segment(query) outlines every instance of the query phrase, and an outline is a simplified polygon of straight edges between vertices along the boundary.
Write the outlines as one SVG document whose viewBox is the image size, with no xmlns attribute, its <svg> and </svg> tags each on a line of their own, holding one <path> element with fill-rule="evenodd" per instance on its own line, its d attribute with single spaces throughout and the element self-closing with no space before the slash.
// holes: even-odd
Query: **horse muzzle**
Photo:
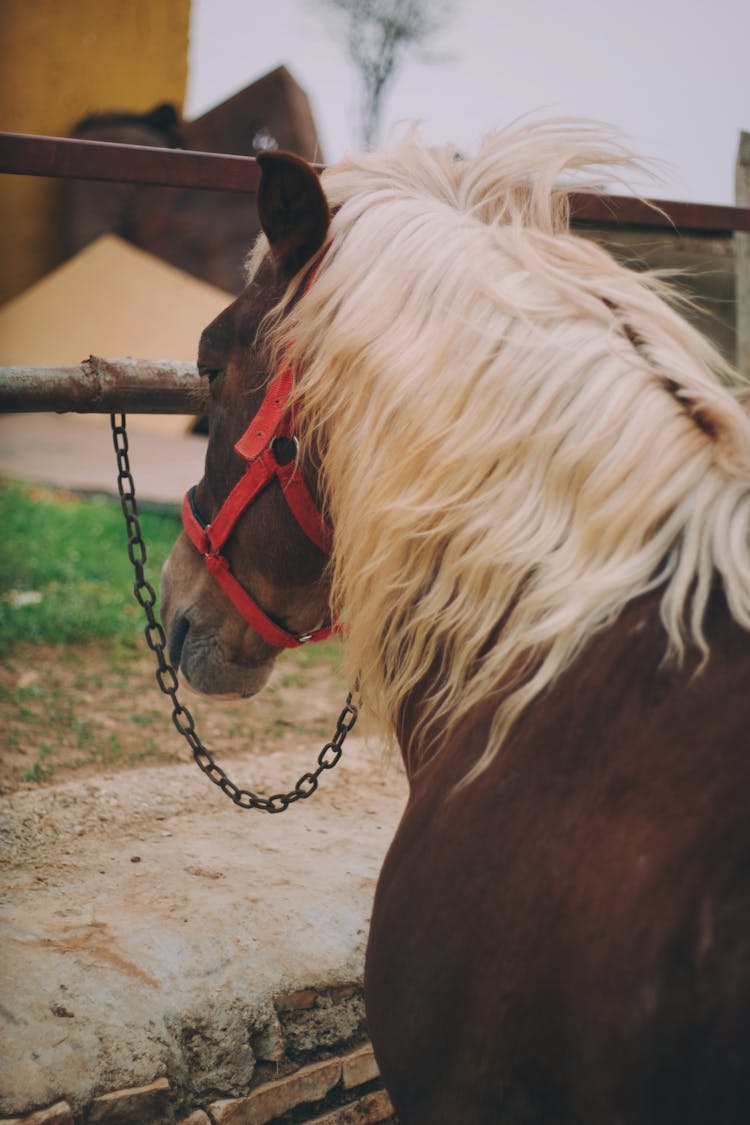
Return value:
<svg viewBox="0 0 750 1125">
<path fill-rule="evenodd" d="M 181 680 L 187 687 L 200 694 L 235 698 L 253 696 L 268 682 L 276 652 L 233 614 L 227 615 L 225 606 L 215 604 L 222 596 L 202 567 L 196 564 L 195 552 L 185 538 L 181 535 L 164 565 L 161 576 L 161 605 L 170 661 L 179 672 Z"/>
</svg>

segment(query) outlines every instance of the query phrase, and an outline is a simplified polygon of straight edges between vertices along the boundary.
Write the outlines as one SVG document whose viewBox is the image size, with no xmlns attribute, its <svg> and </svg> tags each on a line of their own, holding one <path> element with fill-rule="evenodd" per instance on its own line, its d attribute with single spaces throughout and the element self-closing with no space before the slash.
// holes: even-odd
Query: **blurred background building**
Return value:
<svg viewBox="0 0 750 1125">
<path fill-rule="evenodd" d="M 270 146 L 291 149 L 311 160 L 326 160 L 308 95 L 287 66 L 275 64 L 264 74 L 247 73 L 247 84 L 192 120 L 184 115 L 193 20 L 197 13 L 204 36 L 212 11 L 228 53 L 228 3 L 192 4 L 189 0 L 72 0 L 1 0 L 0 25 L 3 65 L 0 69 L 0 130 L 251 155 Z M 141 262 L 141 287 L 169 299 L 168 275 L 153 267 L 158 260 L 208 287 L 201 296 L 192 288 L 196 318 L 241 289 L 243 261 L 257 231 L 253 199 L 234 193 L 62 180 L 0 175 L 0 363 L 64 363 L 80 361 L 80 334 L 65 343 L 66 316 L 49 317 L 53 302 L 85 309 L 91 285 L 100 289 L 122 269 L 132 278 Z M 618 230 L 591 232 L 636 266 L 686 270 L 682 283 L 703 309 L 692 316 L 728 357 L 734 358 L 737 317 L 735 267 L 740 246 L 747 260 L 749 236 L 723 237 Z M 184 342 L 165 332 L 162 345 L 175 359 L 194 352 L 201 325 L 189 321 Z M 129 354 L 144 355 L 159 342 L 139 334 L 139 319 L 124 304 L 121 319 L 133 326 Z M 271 25 L 266 5 L 248 3 L 245 7 L 255 18 L 254 58 Z M 110 345 L 102 323 L 92 323 L 90 350 L 111 355 L 122 339 L 113 332 Z M 450 72 L 450 61 L 438 54 L 432 61 L 432 73 Z M 95 243 L 98 251 L 77 268 L 77 255 Z M 492 108 L 498 125 L 510 116 L 498 102 Z M 68 262 L 52 288 L 43 281 Z M 127 244 L 154 259 L 124 254 Z M 483 6 L 477 1 L 457 6 L 463 12 Z M 311 20 L 312 5 L 301 4 L 301 15 Z M 308 56 L 322 50 L 319 42 L 309 44 Z M 439 2 L 424 0 L 425 11 Z M 336 88 L 341 102 L 348 93 Z M 47 302 L 40 303 L 39 284 Z"/>
</svg>

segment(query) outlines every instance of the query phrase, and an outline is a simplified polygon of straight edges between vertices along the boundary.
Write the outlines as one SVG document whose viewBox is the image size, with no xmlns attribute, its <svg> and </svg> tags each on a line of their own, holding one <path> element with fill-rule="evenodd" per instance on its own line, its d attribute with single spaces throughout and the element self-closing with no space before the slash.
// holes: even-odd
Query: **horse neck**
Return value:
<svg viewBox="0 0 750 1125">
<path fill-rule="evenodd" d="M 586 755 L 594 744 L 606 751 L 599 728 L 606 713 L 608 723 L 637 721 L 645 700 L 672 693 L 677 723 L 681 693 L 702 680 L 702 691 L 720 674 L 727 652 L 741 651 L 750 676 L 750 653 L 746 634 L 731 616 L 722 587 L 716 582 L 707 616 L 707 635 L 711 655 L 705 668 L 700 653 L 693 649 L 682 665 L 665 665 L 667 639 L 659 616 L 663 588 L 632 600 L 614 623 L 591 639 L 576 658 L 522 716 L 487 773 L 479 775 L 476 784 L 491 784 L 496 772 L 515 768 L 516 754 L 541 753 L 548 769 L 554 767 L 556 747 L 571 742 L 566 730 L 572 726 L 580 730 L 580 753 Z M 426 744 L 420 732 L 420 719 L 431 685 L 428 679 L 409 695 L 401 710 L 397 733 L 412 793 L 450 794 L 476 765 L 488 745 L 494 717 L 507 692 L 501 683 L 457 723 Z"/>
</svg>

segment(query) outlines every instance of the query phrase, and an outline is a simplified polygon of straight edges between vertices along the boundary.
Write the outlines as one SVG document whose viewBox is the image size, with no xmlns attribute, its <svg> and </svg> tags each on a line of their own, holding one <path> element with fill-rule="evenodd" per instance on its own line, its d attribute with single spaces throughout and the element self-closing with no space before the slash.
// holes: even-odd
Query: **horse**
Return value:
<svg viewBox="0 0 750 1125">
<path fill-rule="evenodd" d="M 417 131 L 319 173 L 291 153 L 262 153 L 257 203 L 262 232 L 249 257 L 245 292 L 202 333 L 198 365 L 212 393 L 205 475 L 185 500 L 183 532 L 163 569 L 162 604 L 171 658 L 198 692 L 250 696 L 262 688 L 280 651 L 341 629 L 348 668 L 370 718 L 403 756 L 410 794 L 376 886 L 364 975 L 368 1027 L 386 1088 L 403 1125 L 730 1125 L 750 1120 L 750 429 L 746 383 L 688 323 L 670 281 L 632 270 L 570 226 L 570 192 L 628 174 L 631 157 L 612 131 L 589 123 L 544 121 L 518 124 L 488 137 L 474 157 L 423 144 Z"/>
</svg>

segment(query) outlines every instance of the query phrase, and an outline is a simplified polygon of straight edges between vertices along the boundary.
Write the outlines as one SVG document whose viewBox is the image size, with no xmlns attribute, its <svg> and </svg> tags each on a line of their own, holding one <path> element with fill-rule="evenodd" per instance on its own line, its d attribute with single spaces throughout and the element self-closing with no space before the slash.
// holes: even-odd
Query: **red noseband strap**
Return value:
<svg viewBox="0 0 750 1125">
<path fill-rule="evenodd" d="M 255 499 L 274 479 L 278 480 L 287 503 L 298 524 L 309 540 L 326 555 L 331 554 L 332 534 L 309 491 L 295 460 L 281 464 L 277 458 L 276 442 L 283 438 L 294 442 L 292 414 L 288 404 L 293 384 L 293 373 L 289 364 L 285 364 L 270 384 L 260 408 L 245 432 L 235 445 L 235 450 L 247 463 L 244 474 L 228 496 L 213 521 L 206 526 L 195 509 L 193 488 L 186 494 L 182 509 L 182 522 L 188 537 L 203 557 L 206 566 L 243 618 L 269 643 L 276 647 L 290 648 L 327 638 L 340 630 L 337 622 L 301 636 L 291 633 L 271 617 L 233 575 L 223 549 L 239 518 Z"/>
</svg>

